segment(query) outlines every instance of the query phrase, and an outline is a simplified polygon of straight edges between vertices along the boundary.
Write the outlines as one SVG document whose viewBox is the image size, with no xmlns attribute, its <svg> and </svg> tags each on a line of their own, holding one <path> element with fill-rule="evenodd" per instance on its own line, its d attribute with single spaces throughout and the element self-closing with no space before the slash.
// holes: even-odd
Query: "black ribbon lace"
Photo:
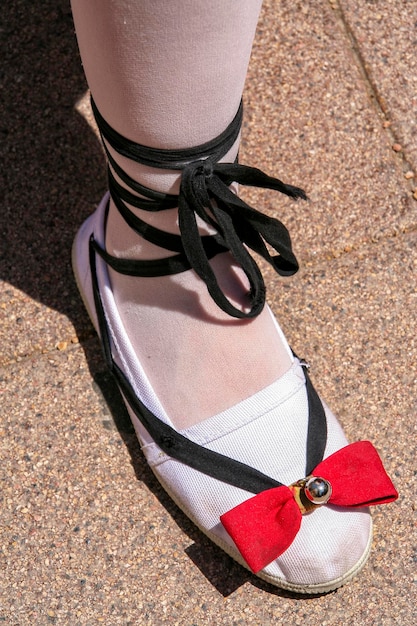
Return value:
<svg viewBox="0 0 417 626">
<path fill-rule="evenodd" d="M 153 261 L 122 260 L 110 255 L 96 243 L 95 249 L 113 269 L 122 273 L 140 276 L 159 276 L 177 273 L 192 268 L 205 283 L 211 296 L 220 308 L 233 317 L 250 318 L 259 314 L 265 305 L 265 286 L 261 272 L 248 250 L 252 250 L 269 262 L 278 274 L 286 277 L 298 271 L 298 263 L 292 249 L 290 236 L 285 226 L 278 220 L 265 215 L 251 207 L 230 190 L 231 182 L 274 190 L 296 199 L 307 199 L 304 191 L 265 174 L 258 169 L 234 163 L 219 163 L 220 159 L 228 152 L 238 138 L 242 120 L 242 104 L 228 128 L 211 142 L 185 150 L 162 150 L 140 145 L 126 138 L 112 128 L 101 115 L 92 99 L 92 106 L 109 162 L 109 190 L 116 207 L 130 227 L 147 240 L 178 254 L 167 258 Z M 228 250 L 245 273 L 250 285 L 250 310 L 245 312 L 231 304 L 221 289 L 209 261 L 215 255 Z M 113 158 L 109 146 L 118 153 L 136 162 L 159 169 L 182 170 L 179 195 L 161 193 L 147 188 L 130 177 Z M 170 234 L 149 225 L 128 208 L 127 204 L 146 211 L 159 211 L 178 206 L 180 235 Z M 201 236 L 198 227 L 198 217 L 215 230 L 213 236 Z M 277 253 L 271 255 L 269 247 Z M 116 180 L 114 174 L 120 179 L 121 183 Z"/>
</svg>

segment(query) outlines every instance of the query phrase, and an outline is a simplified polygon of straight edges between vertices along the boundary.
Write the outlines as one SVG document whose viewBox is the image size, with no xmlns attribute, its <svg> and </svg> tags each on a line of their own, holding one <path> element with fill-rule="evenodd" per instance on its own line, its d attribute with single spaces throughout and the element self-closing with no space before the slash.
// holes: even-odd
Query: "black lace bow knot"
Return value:
<svg viewBox="0 0 417 626">
<path fill-rule="evenodd" d="M 206 284 L 210 294 L 219 306 L 229 314 L 235 317 L 253 317 L 259 314 L 265 303 L 265 287 L 262 275 L 255 261 L 249 253 L 248 247 L 268 261 L 281 276 L 292 276 L 298 269 L 298 262 L 292 250 L 290 236 L 287 229 L 281 221 L 263 214 L 250 206 L 229 189 L 232 182 L 244 185 L 273 189 L 291 197 L 307 199 L 303 189 L 287 185 L 278 179 L 270 177 L 258 169 L 237 164 L 223 163 L 214 163 L 209 159 L 188 164 L 182 171 L 181 185 L 178 202 L 179 210 L 179 223 L 183 249 L 190 265 Z M 245 312 L 232 305 L 220 288 L 214 272 L 210 264 L 204 241 L 199 232 L 197 216 L 217 232 L 213 237 L 218 244 L 230 252 L 245 273 L 250 285 L 250 310 Z M 276 255 L 270 255 L 267 244 L 275 250 Z"/>
</svg>

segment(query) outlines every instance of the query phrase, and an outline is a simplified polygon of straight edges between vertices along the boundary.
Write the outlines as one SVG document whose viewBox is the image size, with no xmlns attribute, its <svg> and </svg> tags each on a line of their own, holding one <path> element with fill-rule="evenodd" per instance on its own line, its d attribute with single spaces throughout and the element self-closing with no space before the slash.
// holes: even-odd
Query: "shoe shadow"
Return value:
<svg viewBox="0 0 417 626">
<path fill-rule="evenodd" d="M 73 322 L 80 337 L 91 335 L 92 331 L 80 304 L 70 265 L 71 245 L 76 230 L 104 193 L 106 184 L 103 154 L 98 141 L 84 119 L 75 109 L 75 104 L 87 89 L 77 48 L 69 0 L 45 0 L 41 3 L 34 3 L 29 0 L 17 0 L 2 4 L 1 72 L 2 84 L 2 115 L 0 127 L 2 209 L 0 216 L 2 239 L 0 246 L 0 279 L 22 291 L 33 299 L 65 315 Z"/>
</svg>

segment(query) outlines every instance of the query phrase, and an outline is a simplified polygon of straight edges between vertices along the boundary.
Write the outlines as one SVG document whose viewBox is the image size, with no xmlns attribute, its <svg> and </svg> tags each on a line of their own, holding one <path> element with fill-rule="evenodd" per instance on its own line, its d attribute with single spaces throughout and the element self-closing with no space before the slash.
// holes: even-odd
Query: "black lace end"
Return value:
<svg viewBox="0 0 417 626">
<path fill-rule="evenodd" d="M 308 197 L 303 189 L 296 187 L 291 185 L 285 184 L 285 188 L 284 193 L 290 197 L 294 198 L 296 200 L 300 198 L 304 200 L 308 200 Z"/>
</svg>

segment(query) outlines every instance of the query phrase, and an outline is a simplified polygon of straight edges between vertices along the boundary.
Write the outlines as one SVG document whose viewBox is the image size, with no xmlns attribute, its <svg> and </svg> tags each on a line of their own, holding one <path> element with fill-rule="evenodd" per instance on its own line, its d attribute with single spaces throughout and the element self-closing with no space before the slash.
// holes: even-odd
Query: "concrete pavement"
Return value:
<svg viewBox="0 0 417 626">
<path fill-rule="evenodd" d="M 370 560 L 361 574 L 342 589 L 322 597 L 300 598 L 262 583 L 215 547 L 190 523 L 163 492 L 145 463 L 116 390 L 106 372 L 99 344 L 78 295 L 69 264 L 72 239 L 77 228 L 99 200 L 106 186 L 101 149 L 79 105 L 86 89 L 67 2 L 17 0 L 2 8 L 4 52 L 1 122 L 2 188 L 0 279 L 0 389 L 1 393 L 0 444 L 0 622 L 10 626 L 167 624 L 171 626 L 297 624 L 316 626 L 410 626 L 416 622 L 417 558 L 415 528 L 416 461 L 417 263 L 417 5 L 414 1 L 384 0 L 363 3 L 358 0 L 265 1 L 258 29 L 245 92 L 246 113 L 241 160 L 307 189 L 309 203 L 293 203 L 268 192 L 243 192 L 250 201 L 281 218 L 290 230 L 302 269 L 292 280 L 282 281 L 265 267 L 270 302 L 294 350 L 310 362 L 313 382 L 338 415 L 351 441 L 367 438 L 376 445 L 401 495 L 397 503 L 374 510 L 375 540 Z"/>
</svg>

